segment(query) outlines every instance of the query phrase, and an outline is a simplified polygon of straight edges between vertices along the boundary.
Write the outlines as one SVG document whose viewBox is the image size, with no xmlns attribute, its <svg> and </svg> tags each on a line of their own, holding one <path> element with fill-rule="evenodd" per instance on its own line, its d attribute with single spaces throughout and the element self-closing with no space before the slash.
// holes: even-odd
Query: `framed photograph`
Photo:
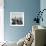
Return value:
<svg viewBox="0 0 46 46">
<path fill-rule="evenodd" d="M 24 26 L 24 12 L 10 12 L 10 26 Z"/>
</svg>

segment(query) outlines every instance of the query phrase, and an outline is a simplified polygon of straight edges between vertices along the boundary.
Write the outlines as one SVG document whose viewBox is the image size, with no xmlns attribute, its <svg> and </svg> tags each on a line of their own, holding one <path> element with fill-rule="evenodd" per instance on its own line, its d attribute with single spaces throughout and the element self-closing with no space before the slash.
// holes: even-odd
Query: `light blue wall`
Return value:
<svg viewBox="0 0 46 46">
<path fill-rule="evenodd" d="M 46 11 L 44 11 L 42 17 L 43 17 L 43 21 L 44 22 L 40 21 L 40 25 L 45 26 L 46 28 Z M 43 11 L 41 10 L 46 9 L 46 0 L 41 0 L 40 3 L 40 10 Z"/>
<path fill-rule="evenodd" d="M 32 28 L 32 26 L 33 22 L 32 22 L 34 18 L 35 16 L 36 18 L 36 16 L 35 12 L 39 10 L 37 9 L 40 9 L 40 0 L 4 0 L 4 30 L 5 40 L 12 41 L 17 41 L 21 38 L 25 36 Z M 10 12 L 18 12 L 16 11 L 21 12 L 21 11 L 24 12 L 24 26 L 22 27 L 13 27 L 9 25 L 10 21 L 9 22 L 10 16 Z"/>
</svg>

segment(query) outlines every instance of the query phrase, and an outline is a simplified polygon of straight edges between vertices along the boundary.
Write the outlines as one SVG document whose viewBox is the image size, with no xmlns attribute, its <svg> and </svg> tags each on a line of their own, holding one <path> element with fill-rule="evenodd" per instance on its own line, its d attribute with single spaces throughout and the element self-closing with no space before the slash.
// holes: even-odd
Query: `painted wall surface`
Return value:
<svg viewBox="0 0 46 46">
<path fill-rule="evenodd" d="M 45 26 L 46 28 L 46 10 L 43 12 L 42 18 L 43 16 L 43 21 L 44 22 L 40 21 L 40 25 Z M 46 0 L 40 0 L 40 7 L 41 11 L 44 9 L 46 9 L 46 4 Z"/>
<path fill-rule="evenodd" d="M 24 37 L 28 32 L 32 30 L 32 24 L 34 24 L 33 20 L 34 18 L 34 17 L 38 16 L 34 13 L 38 11 L 39 11 L 40 7 L 40 0 L 4 0 L 4 32 L 5 40 L 10 41 L 18 41 L 19 39 Z M 10 12 L 24 12 L 24 26 L 20 27 L 17 26 L 16 28 L 15 26 L 13 27 L 9 25 L 10 21 Z"/>
</svg>

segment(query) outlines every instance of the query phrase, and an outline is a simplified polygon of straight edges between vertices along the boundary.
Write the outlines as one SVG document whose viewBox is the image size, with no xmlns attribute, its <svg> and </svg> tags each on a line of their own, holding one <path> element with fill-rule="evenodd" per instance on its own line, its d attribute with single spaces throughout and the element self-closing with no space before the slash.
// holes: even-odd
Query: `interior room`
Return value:
<svg viewBox="0 0 46 46">
<path fill-rule="evenodd" d="M 1 22 L 0 25 L 0 46 L 46 46 L 46 0 L 0 0 L 0 19 L 1 17 L 0 22 Z"/>
</svg>

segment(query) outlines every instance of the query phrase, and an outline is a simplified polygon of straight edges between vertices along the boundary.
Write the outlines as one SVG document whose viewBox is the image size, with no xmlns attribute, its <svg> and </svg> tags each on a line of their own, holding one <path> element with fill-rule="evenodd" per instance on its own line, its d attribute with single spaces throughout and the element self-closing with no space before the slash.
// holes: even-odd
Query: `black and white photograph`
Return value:
<svg viewBox="0 0 46 46">
<path fill-rule="evenodd" d="M 24 12 L 10 12 L 10 26 L 24 26 Z"/>
</svg>

